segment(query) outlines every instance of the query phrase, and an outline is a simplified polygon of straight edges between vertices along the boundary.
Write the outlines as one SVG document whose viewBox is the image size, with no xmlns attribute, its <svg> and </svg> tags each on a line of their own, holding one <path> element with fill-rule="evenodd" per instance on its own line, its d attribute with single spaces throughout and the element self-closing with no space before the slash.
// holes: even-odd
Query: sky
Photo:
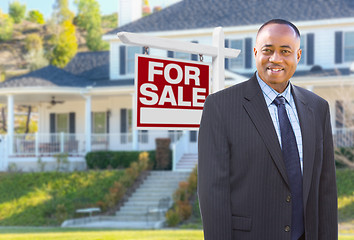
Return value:
<svg viewBox="0 0 354 240">
<path fill-rule="evenodd" d="M 26 11 L 33 10 L 39 10 L 45 17 L 47 20 L 51 16 L 53 5 L 56 0 L 19 0 L 22 4 L 26 4 Z M 97 0 L 100 5 L 100 10 L 102 15 L 110 14 L 118 11 L 118 0 Z M 156 6 L 166 7 L 171 4 L 181 0 L 149 0 L 149 3 L 152 10 Z M 4 13 L 8 13 L 9 2 L 11 2 L 14 0 L 0 0 L 0 8 Z M 70 9 L 76 13 L 77 9 L 74 3 L 74 0 L 69 0 L 70 4 Z"/>
</svg>

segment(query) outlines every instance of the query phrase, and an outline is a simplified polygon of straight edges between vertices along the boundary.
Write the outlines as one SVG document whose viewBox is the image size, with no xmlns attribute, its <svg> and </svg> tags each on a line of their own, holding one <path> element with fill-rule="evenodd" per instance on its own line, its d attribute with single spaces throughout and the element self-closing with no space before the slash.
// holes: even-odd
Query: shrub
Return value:
<svg viewBox="0 0 354 240">
<path fill-rule="evenodd" d="M 16 23 L 20 23 L 24 17 L 26 12 L 26 5 L 24 4 L 22 5 L 19 1 L 15 1 L 9 4 L 9 14 L 14 21 Z"/>
<path fill-rule="evenodd" d="M 178 225 L 181 220 L 180 217 L 179 213 L 174 209 L 171 209 L 167 211 L 166 215 L 166 219 L 167 225 L 171 227 L 176 226 Z"/>
<path fill-rule="evenodd" d="M 25 48 L 27 52 L 34 51 L 40 51 L 43 47 L 43 45 L 41 37 L 37 34 L 29 34 L 25 39 Z"/>
<path fill-rule="evenodd" d="M 8 14 L 3 14 L 0 8 L 0 41 L 6 41 L 11 39 L 13 34 L 13 19 L 8 16 Z"/>
<path fill-rule="evenodd" d="M 129 167 L 132 162 L 136 161 L 139 157 L 140 151 L 98 151 L 89 153 L 85 156 L 87 167 L 90 169 L 107 169 L 109 166 L 113 168 L 125 168 Z M 147 158 L 147 167 L 151 168 L 154 164 L 154 160 L 155 152 L 153 151 L 149 151 L 147 156 L 141 156 Z"/>
<path fill-rule="evenodd" d="M 43 24 L 45 23 L 44 17 L 42 13 L 37 10 L 33 10 L 29 11 L 28 15 L 27 20 L 34 23 Z"/>
<path fill-rule="evenodd" d="M 177 211 L 182 221 L 189 219 L 189 218 L 191 215 L 192 211 L 192 207 L 188 201 L 184 202 L 181 201 L 177 202 Z"/>
</svg>

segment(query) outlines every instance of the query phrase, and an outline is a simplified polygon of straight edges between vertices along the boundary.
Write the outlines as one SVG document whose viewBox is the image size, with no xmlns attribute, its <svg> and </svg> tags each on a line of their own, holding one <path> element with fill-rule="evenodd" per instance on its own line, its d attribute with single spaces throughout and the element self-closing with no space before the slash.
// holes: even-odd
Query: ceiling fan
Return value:
<svg viewBox="0 0 354 240">
<path fill-rule="evenodd" d="M 53 106 L 57 104 L 62 104 L 65 102 L 63 101 L 55 100 L 55 96 L 52 96 L 52 100 L 50 102 L 51 105 Z"/>
</svg>

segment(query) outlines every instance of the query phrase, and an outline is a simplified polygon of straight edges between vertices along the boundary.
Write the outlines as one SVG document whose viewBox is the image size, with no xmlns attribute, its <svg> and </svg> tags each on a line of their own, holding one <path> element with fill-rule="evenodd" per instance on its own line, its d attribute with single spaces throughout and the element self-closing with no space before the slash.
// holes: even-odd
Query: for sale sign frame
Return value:
<svg viewBox="0 0 354 240">
<path fill-rule="evenodd" d="M 135 125 L 137 129 L 158 129 L 181 130 L 198 130 L 206 97 L 210 94 L 211 70 L 211 65 L 208 63 L 170 58 L 149 56 L 150 55 L 135 54 L 135 102 L 134 111 Z"/>
</svg>

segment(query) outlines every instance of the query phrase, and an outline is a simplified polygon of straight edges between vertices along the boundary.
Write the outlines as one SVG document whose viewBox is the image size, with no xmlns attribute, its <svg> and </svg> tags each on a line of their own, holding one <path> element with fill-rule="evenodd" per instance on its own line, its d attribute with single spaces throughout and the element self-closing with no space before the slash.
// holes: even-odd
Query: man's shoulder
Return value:
<svg viewBox="0 0 354 240">
<path fill-rule="evenodd" d="M 299 98 L 304 101 L 311 106 L 316 107 L 320 106 L 319 105 L 323 106 L 327 106 L 328 104 L 327 100 L 326 100 L 313 92 L 298 86 L 294 85 L 293 84 L 294 89 L 295 97 Z"/>
</svg>

